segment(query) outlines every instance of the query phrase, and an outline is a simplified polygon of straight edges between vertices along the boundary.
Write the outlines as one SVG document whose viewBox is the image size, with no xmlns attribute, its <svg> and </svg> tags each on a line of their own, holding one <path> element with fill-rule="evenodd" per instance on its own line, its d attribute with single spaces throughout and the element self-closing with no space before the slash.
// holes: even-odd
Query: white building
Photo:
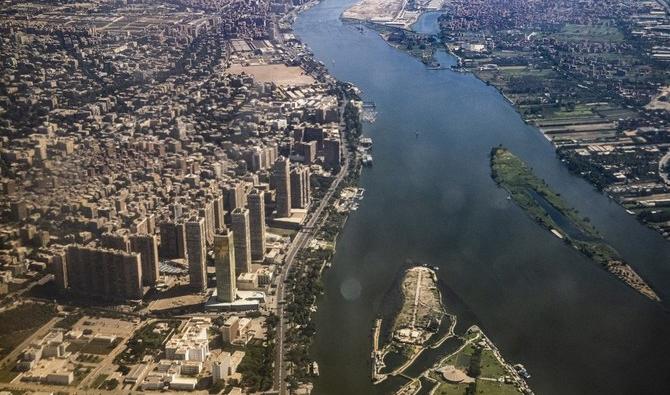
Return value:
<svg viewBox="0 0 670 395">
<path fill-rule="evenodd" d="M 212 324 L 210 318 L 194 318 L 188 321 L 180 334 L 176 334 L 165 344 L 166 359 L 204 362 L 209 354 L 208 330 Z"/>
<path fill-rule="evenodd" d="M 194 390 L 198 380 L 194 378 L 178 376 L 171 379 L 169 385 L 170 389 L 177 390 Z"/>
<path fill-rule="evenodd" d="M 222 352 L 218 359 L 212 363 L 212 367 L 213 379 L 215 383 L 221 380 L 225 380 L 231 374 L 230 370 L 231 354 L 227 352 Z"/>
</svg>

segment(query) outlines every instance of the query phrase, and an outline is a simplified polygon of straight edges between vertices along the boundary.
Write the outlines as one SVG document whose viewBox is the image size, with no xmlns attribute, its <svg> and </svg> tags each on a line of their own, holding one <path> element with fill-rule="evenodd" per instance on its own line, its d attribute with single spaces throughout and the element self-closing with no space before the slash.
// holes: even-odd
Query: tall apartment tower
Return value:
<svg viewBox="0 0 670 395">
<path fill-rule="evenodd" d="M 234 234 L 234 241 L 236 268 L 236 274 L 246 273 L 251 271 L 251 245 L 249 213 L 249 210 L 245 208 L 236 208 L 232 213 L 232 222 L 231 227 Z"/>
<path fill-rule="evenodd" d="M 291 197 L 289 160 L 283 157 L 279 157 L 273 168 L 273 176 L 275 180 L 275 184 L 277 191 L 276 203 L 277 217 L 289 217 L 291 214 Z"/>
<path fill-rule="evenodd" d="M 240 207 L 244 207 L 245 197 L 245 189 L 243 183 L 236 183 L 224 186 L 224 207 L 231 212 L 236 208 Z"/>
<path fill-rule="evenodd" d="M 325 166 L 329 169 L 339 171 L 341 164 L 341 157 L 340 140 L 336 138 L 331 137 L 324 139 L 324 156 Z"/>
<path fill-rule="evenodd" d="M 214 215 L 215 228 L 217 231 L 225 227 L 224 220 L 224 213 L 225 215 L 224 206 L 224 199 L 222 194 L 218 196 L 213 199 Z"/>
<path fill-rule="evenodd" d="M 66 259 L 67 265 L 67 282 L 72 292 L 81 296 L 98 297 L 107 300 L 136 300 L 143 298 L 141 260 L 140 255 L 135 253 L 128 253 L 118 250 L 85 247 L 77 245 L 70 245 L 67 249 Z"/>
<path fill-rule="evenodd" d="M 60 250 L 54 254 L 51 266 L 51 273 L 54 274 L 54 281 L 59 292 L 65 291 L 69 286 L 68 281 L 67 262 L 66 255 L 66 251 Z"/>
<path fill-rule="evenodd" d="M 199 216 L 204 218 L 207 245 L 211 245 L 213 243 L 213 239 L 215 232 L 215 217 L 214 202 L 211 200 L 205 200 L 202 207 L 199 211 Z"/>
<path fill-rule="evenodd" d="M 164 259 L 169 259 L 186 258 L 186 233 L 185 224 L 182 222 L 164 222 L 159 225 L 160 233 L 160 243 L 159 256 Z"/>
<path fill-rule="evenodd" d="M 265 212 L 265 195 L 263 191 L 253 190 L 247 197 L 248 200 L 251 244 L 251 258 L 255 261 L 263 260 L 265 255 L 266 246 L 265 239 L 266 235 Z"/>
<path fill-rule="evenodd" d="M 206 261 L 206 237 L 205 222 L 204 218 L 194 218 L 186 222 L 186 240 L 189 274 L 190 284 L 193 289 L 200 291 L 205 291 L 207 284 Z"/>
<path fill-rule="evenodd" d="M 130 238 L 130 249 L 132 252 L 139 253 L 141 258 L 142 274 L 142 284 L 148 286 L 155 286 L 159 278 L 159 270 L 158 245 L 156 236 L 147 234 L 141 235 L 132 235 Z"/>
<path fill-rule="evenodd" d="M 214 247 L 216 276 L 217 298 L 220 302 L 229 303 L 235 301 L 236 287 L 236 267 L 235 258 L 234 239 L 233 232 L 227 229 L 217 233 L 214 237 Z"/>
<path fill-rule="evenodd" d="M 290 178 L 291 184 L 291 206 L 294 208 L 305 208 L 309 205 L 310 195 L 310 172 L 309 167 L 300 165 L 298 165 L 291 170 Z"/>
</svg>

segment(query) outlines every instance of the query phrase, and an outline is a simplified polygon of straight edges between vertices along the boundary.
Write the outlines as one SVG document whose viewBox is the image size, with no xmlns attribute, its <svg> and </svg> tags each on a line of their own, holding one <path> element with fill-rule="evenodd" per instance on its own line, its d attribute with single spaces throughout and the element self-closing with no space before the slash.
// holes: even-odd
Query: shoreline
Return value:
<svg viewBox="0 0 670 395">
<path fill-rule="evenodd" d="M 617 252 L 602 238 L 598 232 L 589 222 L 584 219 L 559 196 L 534 174 L 525 162 L 505 148 L 497 147 L 492 149 L 490 158 L 491 178 L 509 194 L 509 198 L 539 225 L 544 228 L 591 260 L 603 267 L 609 272 L 630 287 L 651 300 L 657 302 L 661 302 L 660 298 L 656 293 L 628 263 L 624 262 Z M 562 225 L 538 199 L 542 199 L 560 213 L 568 221 Z M 571 233 L 569 227 L 577 230 L 577 235 Z M 533 197 L 531 191 L 538 195 Z"/>
<path fill-rule="evenodd" d="M 472 325 L 461 334 L 455 333 L 455 328 L 458 322 L 458 317 L 448 312 L 438 285 L 437 274 L 434 270 L 424 266 L 413 266 L 403 271 L 403 277 L 400 283 L 401 291 L 405 289 L 409 274 L 414 270 L 424 270 L 430 274 L 433 280 L 435 289 L 438 295 L 442 319 L 447 318 L 451 321 L 447 332 L 439 339 L 431 343 L 432 338 L 437 332 L 427 337 L 422 343 L 417 345 L 412 355 L 400 366 L 387 373 L 379 373 L 380 369 L 385 367 L 383 360 L 387 353 L 400 344 L 404 344 L 395 333 L 397 329 L 391 334 L 392 338 L 381 351 L 374 349 L 378 342 L 379 329 L 381 325 L 381 318 L 376 319 L 373 331 L 372 380 L 374 385 L 382 383 L 389 377 L 401 376 L 409 381 L 396 389 L 394 393 L 403 395 L 416 394 L 422 387 L 422 379 L 426 379 L 434 384 L 429 394 L 435 393 L 440 385 L 450 383 L 447 379 L 445 382 L 430 375 L 437 375 L 443 369 L 455 368 L 446 362 L 470 348 L 475 348 L 491 354 L 499 371 L 504 372 L 503 376 L 495 377 L 480 377 L 478 373 L 473 377 L 465 376 L 465 381 L 453 385 L 472 384 L 481 380 L 495 383 L 495 385 L 513 387 L 520 393 L 529 394 L 533 393 L 521 372 L 529 377 L 522 365 L 513 365 L 505 360 L 498 348 L 477 325 Z M 426 350 L 435 350 L 450 338 L 456 338 L 463 342 L 457 349 L 445 355 L 440 356 L 430 367 L 424 370 L 415 377 L 404 374 Z M 408 295 L 403 292 L 403 307 L 408 304 L 408 298 L 417 295 Z M 394 328 L 403 310 L 402 306 L 394 318 Z M 495 392 L 486 391 L 482 394 L 494 394 Z M 483 367 L 483 362 L 479 361 L 478 366 Z"/>
<path fill-rule="evenodd" d="M 429 344 L 430 340 L 439 332 L 439 328 L 445 317 L 449 318 L 454 317 L 447 313 L 439 290 L 437 274 L 434 270 L 425 266 L 417 265 L 405 269 L 399 283 L 393 283 L 392 288 L 398 285 L 402 300 L 400 308 L 394 315 L 392 319 L 393 323 L 388 335 L 390 338 L 380 350 L 375 351 L 373 343 L 372 364 L 372 379 L 374 384 L 379 384 L 390 376 L 403 375 L 405 370 L 411 366 L 421 355 L 426 349 L 434 348 L 435 343 Z M 420 301 L 422 295 L 425 291 L 426 286 L 429 293 L 435 291 L 437 306 L 430 305 L 424 316 L 428 316 L 437 309 L 440 316 L 436 331 L 432 332 L 424 326 L 416 325 L 419 313 L 419 306 L 425 303 Z M 412 352 L 401 365 L 386 373 L 381 373 L 382 369 L 386 367 L 384 360 L 389 352 L 406 346 Z M 449 332 L 437 341 L 441 344 L 450 337 L 456 322 L 452 321 Z M 407 312 L 403 311 L 409 304 L 413 304 L 412 311 L 412 319 L 407 323 Z M 415 291 L 413 295 L 414 301 L 408 300 L 410 296 L 406 291 L 406 286 L 415 286 Z M 424 273 L 430 277 L 431 285 L 425 286 Z M 416 271 L 416 284 L 412 283 L 410 276 L 415 274 Z M 377 319 L 376 323 L 379 323 L 381 329 L 381 319 Z M 409 335 L 412 331 L 411 337 L 404 337 Z M 419 320 L 424 320 L 423 315 Z"/>
<path fill-rule="evenodd" d="M 504 92 L 502 88 L 484 79 L 475 68 L 462 66 L 463 59 L 458 55 L 453 52 L 447 42 L 440 39 L 437 44 L 433 49 L 433 55 L 435 51 L 442 49 L 457 60 L 458 65 L 444 68 L 457 72 L 470 74 L 488 86 L 493 87 L 514 110 L 519 116 L 525 125 L 532 127 L 537 132 L 550 142 L 555 154 L 560 157 L 559 152 L 559 148 L 551 138 L 546 134 L 542 132 L 538 126 L 524 117 L 516 103 Z M 408 27 L 404 27 L 394 26 L 368 20 L 361 20 L 353 18 L 341 16 L 340 19 L 346 23 L 360 23 L 377 32 L 386 43 L 392 47 L 405 52 L 414 57 L 419 58 L 400 45 L 393 44 L 384 35 L 382 29 L 395 29 L 420 35 L 439 37 L 440 33 L 439 31 L 433 34 L 419 33 L 412 29 L 413 24 Z M 595 184 L 588 179 L 583 177 L 569 166 L 564 165 L 570 173 L 585 181 L 600 193 L 612 200 L 625 211 L 630 212 L 624 205 L 624 201 L 616 198 L 604 190 L 599 189 Z M 661 230 L 644 221 L 637 215 L 635 215 L 637 222 L 645 227 L 654 231 L 667 241 L 669 240 L 663 236 Z M 439 12 L 443 13 L 443 8 L 436 10 L 423 10 L 419 13 L 415 23 L 427 12 Z M 426 67 L 432 67 L 432 63 L 419 59 Z"/>
</svg>

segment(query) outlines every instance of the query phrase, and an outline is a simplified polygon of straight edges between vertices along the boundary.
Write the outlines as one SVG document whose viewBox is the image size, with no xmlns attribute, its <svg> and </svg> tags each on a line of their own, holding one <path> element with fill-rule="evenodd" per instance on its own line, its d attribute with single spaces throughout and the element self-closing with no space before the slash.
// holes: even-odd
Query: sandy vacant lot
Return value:
<svg viewBox="0 0 670 395">
<path fill-rule="evenodd" d="M 121 319 L 100 317 L 101 318 L 86 316 L 81 319 L 73 326 L 72 330 L 82 331 L 89 329 L 95 334 L 107 336 L 112 335 L 126 338 L 135 331 L 135 323 Z"/>
<path fill-rule="evenodd" d="M 343 12 L 342 17 L 347 18 L 361 20 L 392 21 L 396 17 L 401 10 L 404 4 L 404 0 L 363 0 Z"/>
<path fill-rule="evenodd" d="M 407 5 L 407 0 L 362 0 L 343 12 L 342 17 L 348 19 L 373 22 L 387 25 L 391 25 L 408 29 L 419 17 L 423 11 L 436 10 L 441 9 L 445 0 L 417 0 L 416 3 L 417 8 L 412 11 L 405 9 Z"/>
<path fill-rule="evenodd" d="M 301 86 L 313 84 L 316 81 L 310 76 L 305 74 L 303 70 L 299 67 L 287 66 L 283 64 L 259 65 L 252 65 L 246 66 L 238 64 L 234 64 L 225 71 L 229 74 L 238 74 L 245 73 L 248 75 L 253 76 L 256 81 L 261 83 L 272 82 L 278 85 L 289 86 Z"/>
</svg>

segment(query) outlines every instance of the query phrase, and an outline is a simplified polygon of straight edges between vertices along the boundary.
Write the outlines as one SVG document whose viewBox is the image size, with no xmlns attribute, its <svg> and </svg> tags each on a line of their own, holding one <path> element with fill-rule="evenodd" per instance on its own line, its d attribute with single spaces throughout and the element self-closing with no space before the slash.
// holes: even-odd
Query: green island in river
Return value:
<svg viewBox="0 0 670 395">
<path fill-rule="evenodd" d="M 581 217 L 577 211 L 569 205 L 542 180 L 537 177 L 525 162 L 503 147 L 496 147 L 491 150 L 490 160 L 492 177 L 497 184 L 505 189 L 510 194 L 510 198 L 532 217 L 535 221 L 552 232 L 556 236 L 605 268 L 625 283 L 650 299 L 660 301 L 659 297 L 649 285 L 639 276 L 599 234 L 587 218 Z"/>
<path fill-rule="evenodd" d="M 505 361 L 496 347 L 477 326 L 472 326 L 463 334 L 455 333 L 457 317 L 446 312 L 438 286 L 436 271 L 424 266 L 415 266 L 405 270 L 398 286 L 403 300 L 394 314 L 388 340 L 380 347 L 382 319 L 377 319 L 373 332 L 373 381 L 377 384 L 392 376 L 400 376 L 410 380 L 395 393 L 399 395 L 409 395 L 419 393 L 465 395 L 470 394 L 495 395 L 533 394 L 523 377 L 530 377 L 522 365 L 511 365 Z M 456 341 L 455 346 L 449 353 L 443 356 L 431 367 L 416 377 L 410 377 L 405 372 L 426 349 L 437 349 L 447 340 Z"/>
</svg>

